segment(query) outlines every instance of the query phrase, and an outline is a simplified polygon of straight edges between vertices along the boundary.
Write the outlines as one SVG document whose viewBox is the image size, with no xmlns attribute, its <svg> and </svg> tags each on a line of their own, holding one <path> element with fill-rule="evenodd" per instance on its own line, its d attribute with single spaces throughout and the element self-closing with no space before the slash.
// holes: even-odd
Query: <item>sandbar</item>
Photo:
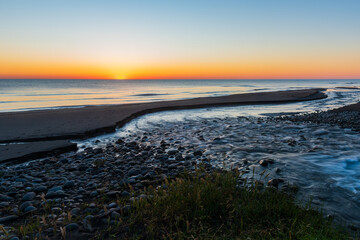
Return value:
<svg viewBox="0 0 360 240">
<path fill-rule="evenodd" d="M 54 140 L 67 140 L 82 139 L 106 133 L 114 132 L 116 127 L 120 127 L 136 117 L 149 113 L 171 110 L 190 109 L 209 107 L 260 104 L 278 104 L 302 101 L 306 101 L 326 98 L 325 89 L 305 89 L 303 90 L 295 90 L 272 92 L 262 92 L 213 97 L 207 97 L 179 100 L 142 103 L 125 104 L 98 106 L 91 106 L 80 108 L 70 108 L 0 113 L 0 143 L 30 142 L 34 145 L 38 143 L 34 148 L 35 152 L 40 152 L 53 151 L 64 146 L 64 141 L 57 147 Z M 6 161 L 9 159 L 23 159 L 30 155 L 30 152 L 18 153 L 17 157 L 12 149 L 7 151 L 12 153 L 11 156 L 0 149 L 2 155 L 0 162 Z M 10 148 L 17 145 L 6 145 Z M 23 145 L 22 148 L 31 149 Z"/>
</svg>

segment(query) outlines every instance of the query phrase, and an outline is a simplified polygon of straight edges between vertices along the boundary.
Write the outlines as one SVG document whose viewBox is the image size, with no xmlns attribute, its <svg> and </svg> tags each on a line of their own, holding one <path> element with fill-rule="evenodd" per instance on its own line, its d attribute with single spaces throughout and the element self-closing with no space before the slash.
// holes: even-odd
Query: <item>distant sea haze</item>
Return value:
<svg viewBox="0 0 360 240">
<path fill-rule="evenodd" d="M 307 88 L 317 88 L 356 87 L 360 87 L 360 80 L 91 80 L 25 79 L 0 79 L 0 112 L 22 111 L 44 109 L 88 106 L 91 105 L 98 105 L 132 103 L 158 101 L 182 99 L 211 96 L 217 96 L 241 93 L 302 89 Z"/>
</svg>

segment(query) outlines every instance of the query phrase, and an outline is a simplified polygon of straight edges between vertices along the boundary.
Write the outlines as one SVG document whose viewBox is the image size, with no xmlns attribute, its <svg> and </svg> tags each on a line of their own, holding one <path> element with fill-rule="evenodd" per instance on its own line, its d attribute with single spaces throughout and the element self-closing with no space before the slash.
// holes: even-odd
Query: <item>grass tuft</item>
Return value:
<svg viewBox="0 0 360 240">
<path fill-rule="evenodd" d="M 127 232 L 111 233 L 115 236 L 121 236 L 128 239 L 349 239 L 349 235 L 344 230 L 334 227 L 330 219 L 324 218 L 320 213 L 309 208 L 303 208 L 295 204 L 294 199 L 291 195 L 273 189 L 265 188 L 261 189 L 257 186 L 247 187 L 238 187 L 237 182 L 238 176 L 232 172 L 207 174 L 200 171 L 193 175 L 186 174 L 183 176 L 167 182 L 167 188 L 161 188 L 156 190 L 152 188 L 145 189 L 145 193 L 149 198 L 135 201 L 131 215 L 122 222 L 127 225 Z"/>
</svg>

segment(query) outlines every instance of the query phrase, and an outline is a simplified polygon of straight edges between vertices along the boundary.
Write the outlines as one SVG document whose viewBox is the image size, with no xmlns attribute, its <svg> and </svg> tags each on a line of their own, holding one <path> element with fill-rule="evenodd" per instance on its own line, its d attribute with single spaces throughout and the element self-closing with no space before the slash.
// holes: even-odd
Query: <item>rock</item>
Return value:
<svg viewBox="0 0 360 240">
<path fill-rule="evenodd" d="M 53 192 L 48 192 L 45 196 L 46 199 L 52 199 L 57 197 L 59 195 L 57 193 L 52 191 Z"/>
<path fill-rule="evenodd" d="M 8 207 L 10 204 L 10 202 L 0 202 L 0 208 Z"/>
<path fill-rule="evenodd" d="M 278 188 L 278 186 L 280 182 L 278 179 L 272 179 L 268 181 L 268 186 L 272 186 L 276 188 Z"/>
<path fill-rule="evenodd" d="M 169 149 L 167 152 L 168 155 L 174 155 L 178 153 L 178 150 L 174 149 Z"/>
<path fill-rule="evenodd" d="M 131 176 L 139 175 L 141 172 L 141 170 L 137 168 L 132 168 L 128 171 L 128 175 Z"/>
<path fill-rule="evenodd" d="M 95 230 L 93 226 L 94 226 L 95 218 L 93 215 L 90 215 L 86 216 L 83 220 L 83 225 L 85 230 L 91 232 L 93 232 Z"/>
<path fill-rule="evenodd" d="M 118 207 L 116 206 L 118 205 L 114 202 L 111 203 L 107 206 L 109 209 L 114 208 Z"/>
<path fill-rule="evenodd" d="M 24 211 L 27 207 L 32 206 L 32 202 L 31 201 L 27 201 L 23 203 L 20 205 L 20 211 L 23 211 L 24 213 Z"/>
<path fill-rule="evenodd" d="M 18 216 L 14 215 L 10 215 L 10 216 L 1 217 L 0 220 L 0 224 L 10 223 L 18 219 Z"/>
<path fill-rule="evenodd" d="M 117 197 L 115 196 L 120 195 L 120 192 L 119 191 L 110 191 L 105 194 L 109 197 Z"/>
<path fill-rule="evenodd" d="M 6 195 L 2 194 L 0 194 L 0 201 L 13 201 L 13 198 L 10 197 Z"/>
<path fill-rule="evenodd" d="M 59 207 L 53 207 L 51 210 L 52 213 L 58 214 L 62 213 L 62 209 Z"/>
<path fill-rule="evenodd" d="M 48 192 L 45 196 L 46 199 L 51 199 L 65 196 L 65 193 L 61 190 L 57 190 L 59 191 L 54 192 L 56 191 L 48 191 Z"/>
<path fill-rule="evenodd" d="M 54 192 L 61 191 L 64 189 L 60 186 L 56 186 L 48 190 L 48 192 Z"/>
<path fill-rule="evenodd" d="M 28 213 L 31 212 L 38 210 L 33 206 L 29 206 L 25 208 L 24 213 Z"/>
<path fill-rule="evenodd" d="M 121 197 L 126 197 L 130 196 L 130 193 L 126 191 L 124 191 L 121 193 Z"/>
<path fill-rule="evenodd" d="M 196 156 L 202 156 L 202 151 L 198 150 L 194 152 L 193 155 Z"/>
<path fill-rule="evenodd" d="M 38 193 L 45 192 L 47 191 L 47 187 L 42 185 L 38 185 L 34 188 L 34 192 Z"/>
<path fill-rule="evenodd" d="M 260 160 L 259 163 L 260 165 L 265 167 L 266 166 L 268 165 L 268 161 L 266 160 Z"/>
<path fill-rule="evenodd" d="M 26 194 L 25 194 L 22 199 L 22 201 L 31 201 L 36 197 L 36 193 L 34 192 L 30 192 Z"/>
<path fill-rule="evenodd" d="M 70 213 L 71 213 L 72 216 L 79 216 L 81 209 L 79 208 L 73 208 Z"/>
<path fill-rule="evenodd" d="M 68 189 L 71 188 L 75 186 L 75 182 L 73 181 L 68 181 L 63 185 L 64 189 Z"/>
<path fill-rule="evenodd" d="M 71 223 L 65 226 L 66 233 L 67 232 L 75 231 L 79 230 L 79 225 L 75 223 Z"/>
<path fill-rule="evenodd" d="M 98 191 L 94 190 L 96 191 L 92 191 L 90 194 L 91 197 L 95 197 L 98 196 L 99 192 L 98 194 Z"/>
<path fill-rule="evenodd" d="M 114 210 L 111 214 L 111 218 L 114 219 L 119 219 L 121 215 L 115 211 Z"/>
<path fill-rule="evenodd" d="M 279 173 L 281 171 L 280 168 L 276 168 L 274 169 L 275 173 Z"/>
<path fill-rule="evenodd" d="M 174 163 L 172 164 L 171 164 L 167 167 L 170 169 L 176 169 L 178 165 L 178 163 Z"/>
<path fill-rule="evenodd" d="M 320 129 L 315 131 L 314 130 L 313 135 L 318 136 L 324 135 L 328 134 L 328 131 L 324 129 Z"/>
</svg>

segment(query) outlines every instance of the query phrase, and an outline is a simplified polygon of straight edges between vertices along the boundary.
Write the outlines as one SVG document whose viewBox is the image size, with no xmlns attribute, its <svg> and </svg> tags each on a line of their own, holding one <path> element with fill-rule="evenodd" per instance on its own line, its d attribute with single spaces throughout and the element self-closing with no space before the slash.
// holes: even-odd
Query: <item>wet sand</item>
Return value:
<svg viewBox="0 0 360 240">
<path fill-rule="evenodd" d="M 101 134 L 115 131 L 115 127 L 120 127 L 131 120 L 139 116 L 149 113 L 169 110 L 188 109 L 232 105 L 271 104 L 276 104 L 321 99 L 327 97 L 323 90 L 325 89 L 308 89 L 302 90 L 240 94 L 216 97 L 209 97 L 170 101 L 130 104 L 99 106 L 92 106 L 80 108 L 71 108 L 48 110 L 41 110 L 22 112 L 18 112 L 0 113 L 0 143 L 21 142 L 31 142 L 34 152 L 50 152 L 64 147 L 63 142 L 57 146 L 53 140 L 65 140 L 85 138 Z M 10 150 L 11 156 L 6 153 L 6 151 L 1 151 L 1 156 L 0 162 L 13 161 L 23 159 L 25 155 L 29 156 L 30 152 L 24 150 L 31 149 L 26 143 L 20 145 L 7 145 L 8 148 L 18 147 L 16 151 Z"/>
<path fill-rule="evenodd" d="M 339 108 L 333 110 L 330 112 L 360 112 L 360 103 L 355 103 L 357 104 L 353 104 Z"/>
</svg>

